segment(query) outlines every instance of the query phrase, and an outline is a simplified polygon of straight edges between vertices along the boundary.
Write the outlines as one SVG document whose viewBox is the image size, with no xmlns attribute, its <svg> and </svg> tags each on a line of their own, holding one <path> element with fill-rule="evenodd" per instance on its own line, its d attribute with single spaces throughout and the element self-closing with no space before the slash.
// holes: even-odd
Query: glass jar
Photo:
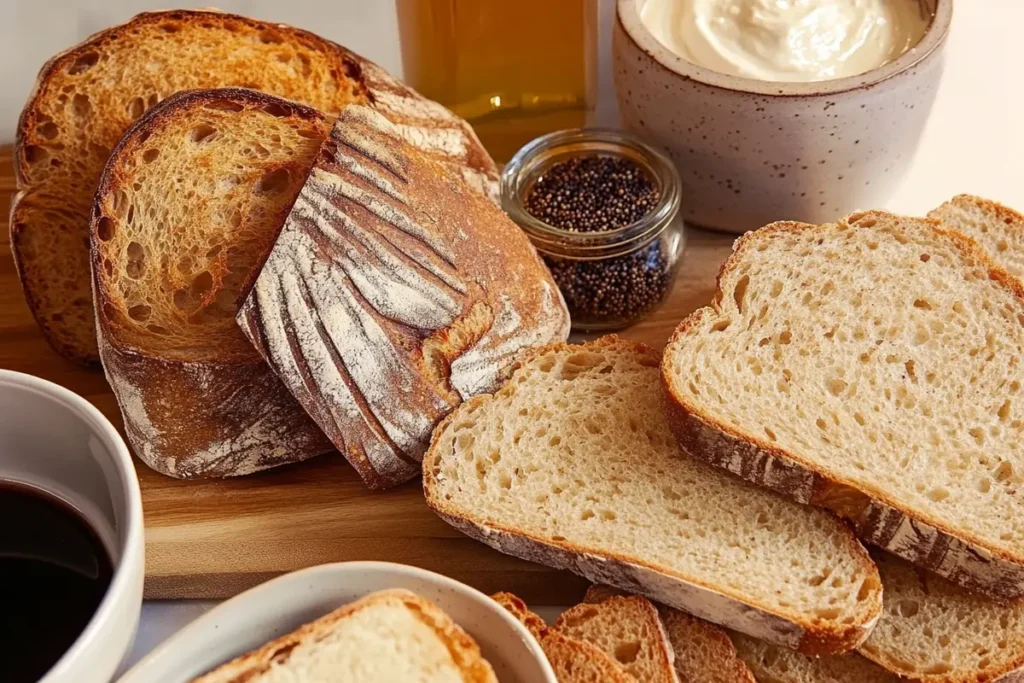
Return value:
<svg viewBox="0 0 1024 683">
<path fill-rule="evenodd" d="M 524 143 L 543 133 L 586 124 L 596 104 L 598 0 L 395 0 L 402 49 L 403 81 L 425 96 L 437 101 L 469 121 L 489 153 L 499 162 L 507 161 Z"/>
<path fill-rule="evenodd" d="M 566 301 L 575 331 L 603 331 L 625 327 L 645 317 L 665 300 L 672 288 L 685 246 L 685 227 L 680 213 L 680 181 L 675 167 L 667 156 L 623 131 L 598 129 L 574 129 L 556 132 L 537 138 L 519 150 L 503 170 L 501 181 L 502 205 L 507 214 L 526 232 L 548 266 Z M 627 225 L 606 230 L 585 232 L 556 227 L 537 218 L 527 210 L 531 189 L 553 165 L 578 157 L 616 157 L 632 161 L 658 191 L 658 201 L 643 217 Z"/>
</svg>

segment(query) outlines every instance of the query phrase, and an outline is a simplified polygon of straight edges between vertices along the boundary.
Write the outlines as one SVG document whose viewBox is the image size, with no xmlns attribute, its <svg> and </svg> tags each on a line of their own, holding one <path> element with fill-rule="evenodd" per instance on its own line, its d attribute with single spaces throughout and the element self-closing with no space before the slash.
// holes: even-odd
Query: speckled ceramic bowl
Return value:
<svg viewBox="0 0 1024 683">
<path fill-rule="evenodd" d="M 613 68 L 620 110 L 625 128 L 666 149 L 677 165 L 682 183 L 684 220 L 696 225 L 738 233 L 778 220 L 792 219 L 815 223 L 826 222 L 857 209 L 882 207 L 900 180 L 912 158 L 940 81 L 942 48 L 952 19 L 952 0 L 916 0 L 934 19 L 920 43 L 895 61 L 858 76 L 812 83 L 776 83 L 725 75 L 690 63 L 662 46 L 642 24 L 639 12 L 646 0 L 618 0 L 613 39 Z"/>
<path fill-rule="evenodd" d="M 433 602 L 474 638 L 502 683 L 558 683 L 538 644 L 522 624 L 486 595 L 450 578 L 411 566 L 379 562 L 349 562 L 317 566 L 278 577 L 221 604 L 170 638 L 119 679 L 119 683 L 185 683 L 242 654 L 258 647 L 369 593 L 392 588 L 405 588 Z"/>
</svg>

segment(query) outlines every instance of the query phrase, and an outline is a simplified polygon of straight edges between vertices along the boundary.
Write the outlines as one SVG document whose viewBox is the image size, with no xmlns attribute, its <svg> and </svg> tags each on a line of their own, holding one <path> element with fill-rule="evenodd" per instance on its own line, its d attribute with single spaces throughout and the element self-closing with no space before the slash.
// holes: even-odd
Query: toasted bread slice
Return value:
<svg viewBox="0 0 1024 683">
<path fill-rule="evenodd" d="M 929 213 L 929 217 L 942 221 L 945 225 L 970 237 L 980 244 L 994 261 L 1017 278 L 1024 278 L 1024 215 L 1010 208 L 993 201 L 970 195 L 959 195 Z"/>
<path fill-rule="evenodd" d="M 560 615 L 553 628 L 571 637 L 591 643 L 613 658 L 628 673 L 638 680 L 650 683 L 680 683 L 674 667 L 675 655 L 655 606 L 642 596 L 612 596 L 598 603 L 583 603 L 570 608 Z"/>
<path fill-rule="evenodd" d="M 540 643 L 554 671 L 559 683 L 639 683 L 636 678 L 630 675 L 609 656 L 592 644 L 572 638 L 552 629 L 546 629 L 540 639 Z"/>
<path fill-rule="evenodd" d="M 123 414 L 127 436 L 136 454 L 156 470 L 177 477 L 238 475 L 306 458 L 331 449 L 330 443 L 265 364 L 233 320 L 244 290 L 265 258 L 330 126 L 324 116 L 312 109 L 253 91 L 227 89 L 181 93 L 160 103 L 135 122 L 113 153 L 97 190 L 92 235 L 97 317 L 104 367 Z"/>
<path fill-rule="evenodd" d="M 996 266 L 975 243 L 931 220 L 866 211 L 824 226 L 778 222 L 741 238 L 721 271 L 714 306 L 698 310 L 681 323 L 665 352 L 663 370 L 670 423 L 684 451 L 806 503 L 824 505 L 851 519 L 862 538 L 971 589 L 1002 599 L 1024 597 L 1024 508 L 1018 503 L 1024 480 L 1024 452 L 1018 447 L 1024 430 L 1020 393 L 1024 380 L 1024 291 L 1020 282 Z"/>
<path fill-rule="evenodd" d="M 531 611 L 521 599 L 511 593 L 503 592 L 490 596 L 522 622 L 539 642 L 555 673 L 559 683 L 637 683 L 637 679 L 630 675 L 610 656 L 594 645 L 548 628 L 542 618 Z"/>
<path fill-rule="evenodd" d="M 680 681 L 684 683 L 755 683 L 755 679 L 747 666 L 737 654 L 736 649 L 726 631 L 718 626 L 673 608 L 658 604 L 657 609 L 674 654 L 674 666 Z M 588 588 L 584 601 L 588 603 L 600 603 L 613 596 L 628 595 L 623 591 L 607 585 L 593 584 Z"/>
<path fill-rule="evenodd" d="M 827 512 L 799 505 L 682 455 L 665 421 L 658 372 L 659 356 L 644 346 L 607 337 L 584 345 L 554 345 L 526 356 L 500 391 L 466 401 L 438 426 L 424 463 L 424 488 L 428 504 L 444 519 L 466 533 L 506 553 L 577 572 L 593 581 L 610 584 L 780 644 L 810 652 L 844 651 L 860 644 L 872 628 L 881 608 L 880 584 L 874 563 L 846 527 Z"/>
<path fill-rule="evenodd" d="M 548 626 L 541 617 L 530 610 L 525 603 L 516 595 L 506 592 L 499 592 L 490 597 L 516 617 L 519 621 L 523 623 L 534 637 L 539 639 L 542 633 Z"/>
<path fill-rule="evenodd" d="M 425 683 L 498 683 L 489 663 L 483 658 L 476 642 L 435 605 L 407 590 L 393 589 L 370 594 L 228 663 L 197 679 L 192 683 L 282 683 L 286 681 L 301 681 L 305 683 L 339 683 L 343 681 L 421 681 Z"/>
<path fill-rule="evenodd" d="M 125 24 L 102 31 L 44 64 L 18 125 L 15 163 L 19 192 L 13 204 L 10 223 L 12 250 L 28 303 L 47 339 L 62 355 L 87 363 L 99 360 L 89 276 L 88 239 L 89 213 L 95 188 L 110 152 L 129 125 L 157 102 L 181 90 L 236 86 L 260 90 L 309 105 L 332 116 L 350 102 L 372 103 L 417 144 L 452 165 L 478 187 L 494 189 L 497 170 L 468 125 L 437 104 L 425 100 L 373 64 L 316 35 L 289 27 L 214 11 L 177 10 L 142 13 Z"/>
</svg>

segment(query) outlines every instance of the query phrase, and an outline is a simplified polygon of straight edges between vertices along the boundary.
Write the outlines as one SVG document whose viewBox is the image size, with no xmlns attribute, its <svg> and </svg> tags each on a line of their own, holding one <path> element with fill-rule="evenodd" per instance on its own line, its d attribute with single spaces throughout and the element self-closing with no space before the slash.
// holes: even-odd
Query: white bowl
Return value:
<svg viewBox="0 0 1024 683">
<path fill-rule="evenodd" d="M 144 574 L 144 540 L 141 495 L 132 460 L 126 445 L 110 422 L 90 403 L 61 386 L 21 373 L 0 369 L 0 480 L 16 482 L 43 490 L 69 504 L 86 519 L 104 543 L 115 569 L 112 581 L 95 614 L 72 646 L 39 683 L 108 683 L 132 644 L 140 616 Z"/>
<path fill-rule="evenodd" d="M 343 605 L 375 591 L 393 588 L 406 588 L 435 603 L 475 639 L 502 683 L 557 683 L 555 676 L 536 641 L 521 623 L 483 593 L 447 577 L 414 567 L 382 562 L 350 562 L 321 565 L 278 577 L 225 602 L 198 619 L 153 651 L 120 679 L 118 683 L 183 683 L 297 628 Z"/>
</svg>

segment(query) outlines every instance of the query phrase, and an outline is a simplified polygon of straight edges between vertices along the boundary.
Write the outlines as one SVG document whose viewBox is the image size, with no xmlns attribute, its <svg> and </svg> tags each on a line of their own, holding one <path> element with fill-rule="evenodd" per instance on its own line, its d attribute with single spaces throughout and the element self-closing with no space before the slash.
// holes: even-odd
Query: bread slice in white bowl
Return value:
<svg viewBox="0 0 1024 683">
<path fill-rule="evenodd" d="M 317 620 L 337 609 L 377 592 L 404 589 L 437 606 L 479 646 L 480 655 L 488 662 L 501 683 L 558 683 L 555 675 L 536 640 L 520 622 L 483 593 L 447 577 L 415 567 L 383 562 L 347 562 L 312 567 L 276 578 L 218 605 L 161 644 L 121 678 L 119 683 L 182 683 L 204 675 L 248 652 L 257 651 L 267 643 Z M 373 664 L 378 655 L 372 647 L 362 654 Z M 306 644 L 315 649 L 316 643 Z"/>
<path fill-rule="evenodd" d="M 800 505 L 685 456 L 678 447 L 663 416 L 658 355 L 644 346 L 609 337 L 583 345 L 554 345 L 526 356 L 500 391 L 469 400 L 438 426 L 424 462 L 424 487 L 428 504 L 454 527 L 506 553 L 578 573 L 595 582 L 611 584 L 775 643 L 813 653 L 849 650 L 865 640 L 881 609 L 881 593 L 877 570 L 864 549 L 844 525 L 827 512 Z"/>
<path fill-rule="evenodd" d="M 490 664 L 481 655 L 478 645 L 441 610 L 430 602 L 407 590 L 392 589 L 374 593 L 338 609 L 249 653 L 243 655 L 196 679 L 192 683 L 341 683 L 347 681 L 420 681 L 424 683 L 498 683 Z"/>
</svg>

